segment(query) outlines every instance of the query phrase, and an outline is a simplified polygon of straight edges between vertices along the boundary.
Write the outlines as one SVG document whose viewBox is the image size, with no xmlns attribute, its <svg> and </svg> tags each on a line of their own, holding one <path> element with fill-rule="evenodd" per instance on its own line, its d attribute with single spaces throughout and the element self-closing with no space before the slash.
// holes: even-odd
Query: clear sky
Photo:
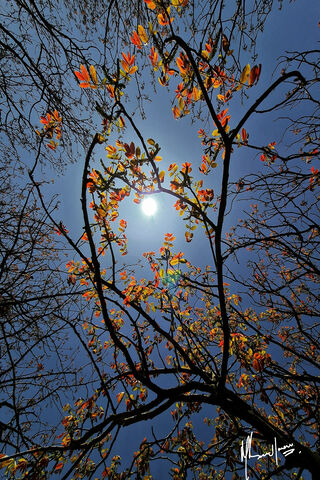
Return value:
<svg viewBox="0 0 320 480">
<path fill-rule="evenodd" d="M 319 37 L 318 17 L 320 12 L 318 2 L 298 0 L 290 3 L 285 1 L 282 9 L 275 8 L 267 20 L 257 44 L 258 57 L 257 62 L 262 64 L 262 73 L 258 86 L 249 92 L 250 99 L 242 104 L 240 100 L 231 102 L 230 110 L 231 116 L 231 125 L 236 124 L 250 104 L 278 77 L 283 66 L 279 64 L 281 57 L 287 51 L 310 49 L 316 48 Z M 120 209 L 120 217 L 128 220 L 128 255 L 118 260 L 133 265 L 142 255 L 143 251 L 158 250 L 167 231 L 176 234 L 176 251 L 182 250 L 195 264 L 204 265 L 212 262 L 202 230 L 196 230 L 195 241 L 187 245 L 184 238 L 184 227 L 181 220 L 172 208 L 174 202 L 171 198 L 155 195 L 158 206 L 156 214 L 149 217 L 144 214 L 140 206 L 133 204 L 131 198 L 124 202 Z M 151 89 L 147 91 L 152 99 L 152 103 L 145 102 L 146 120 L 140 120 L 137 113 L 135 117 L 137 124 L 146 138 L 153 138 L 160 144 L 164 167 L 174 162 L 181 164 L 186 161 L 198 163 L 203 154 L 197 132 L 203 126 L 198 120 L 191 125 L 189 117 L 176 121 L 171 112 L 171 102 L 174 96 L 158 85 L 156 94 Z M 56 178 L 52 190 L 62 192 L 60 214 L 55 217 L 63 222 L 75 238 L 81 234 L 81 221 L 80 194 L 83 158 L 79 158 L 75 165 L 69 166 L 63 177 Z M 277 120 L 277 112 L 270 115 L 253 116 L 245 127 L 253 143 L 265 145 L 272 141 L 280 142 L 283 122 Z M 259 157 L 240 149 L 233 159 L 232 174 L 235 179 L 251 171 L 253 162 L 260 163 Z M 137 438 L 141 438 L 149 428 L 146 424 L 137 424 L 123 433 L 120 453 L 125 457 L 127 450 Z M 235 206 L 227 222 L 230 227 L 242 214 L 242 209 L 248 208 L 248 204 Z M 284 89 L 280 89 L 264 104 L 266 108 L 279 100 Z M 210 438 L 210 428 L 196 424 L 205 440 Z M 167 468 L 164 464 L 155 476 L 157 480 L 163 479 Z M 137 141 L 128 129 L 124 136 L 125 142 Z M 95 157 L 97 166 L 99 157 L 105 158 L 104 146 L 101 146 Z M 244 254 L 240 264 L 234 266 L 241 272 L 248 257 Z M 290 136 L 283 140 L 281 148 L 287 149 Z M 218 190 L 218 184 L 213 177 L 211 187 Z M 157 427 L 161 428 L 162 421 L 159 417 Z M 102 120 L 96 114 L 98 126 Z M 140 275 L 147 274 L 143 268 Z"/>
<path fill-rule="evenodd" d="M 262 63 L 262 72 L 258 86 L 249 90 L 249 100 L 236 100 L 231 102 L 229 112 L 231 116 L 230 126 L 236 125 L 248 107 L 280 74 L 283 65 L 279 65 L 280 57 L 289 51 L 318 48 L 319 32 L 318 24 L 320 9 L 317 1 L 297 0 L 293 2 L 284 2 L 282 9 L 275 8 L 264 26 L 264 31 L 259 37 L 257 45 L 258 58 L 257 63 Z M 187 258 L 197 265 L 202 266 L 213 263 L 202 228 L 196 229 L 194 241 L 189 244 L 185 243 L 184 224 L 172 206 L 175 201 L 162 195 L 155 195 L 157 210 L 154 215 L 146 216 L 139 205 L 134 204 L 132 196 L 121 205 L 120 216 L 128 222 L 127 234 L 128 238 L 128 256 L 118 257 L 119 265 L 133 264 L 142 259 L 141 276 L 149 275 L 148 267 L 141 254 L 146 251 L 159 251 L 166 232 L 174 233 L 176 237 L 175 250 L 185 252 Z M 167 170 L 170 163 L 191 162 L 194 166 L 194 174 L 200 178 L 197 168 L 200 164 L 203 153 L 197 131 L 205 126 L 198 120 L 191 124 L 189 116 L 175 121 L 171 110 L 174 94 L 158 85 L 155 93 L 147 81 L 146 92 L 153 102 L 145 102 L 146 120 L 141 120 L 137 111 L 134 118 L 145 138 L 153 138 L 161 147 L 160 155 L 164 158 L 159 169 Z M 58 175 L 48 167 L 45 173 L 48 180 L 54 177 L 54 184 L 47 186 L 42 190 L 48 200 L 52 194 L 59 194 L 60 208 L 54 215 L 57 221 L 66 225 L 72 238 L 76 240 L 83 234 L 80 198 L 81 182 L 85 151 L 74 164 L 68 166 L 62 175 Z M 283 120 L 277 120 L 277 112 L 267 115 L 253 116 L 245 127 L 255 145 L 267 145 L 271 141 L 282 142 L 280 150 L 287 151 L 292 140 L 290 133 L 282 139 Z M 263 165 L 258 156 L 241 148 L 232 156 L 232 181 L 251 172 L 253 163 L 259 163 L 259 167 Z M 138 447 L 147 430 L 150 432 L 150 425 L 145 423 L 129 428 L 122 434 L 120 452 L 125 459 L 128 451 Z M 226 230 L 236 223 L 248 206 L 249 201 L 234 206 L 226 222 Z M 97 147 L 92 166 L 98 169 L 100 157 L 107 163 L 105 147 L 102 145 Z M 212 188 L 219 195 L 219 172 L 216 177 L 210 176 L 204 187 Z M 285 90 L 281 88 L 264 104 L 266 108 L 279 101 Z M 235 273 L 244 271 L 249 254 L 244 254 L 239 265 L 234 264 Z M 139 143 L 129 127 L 123 135 L 123 141 Z M 209 427 L 197 424 L 195 428 L 200 430 L 205 440 L 210 438 Z M 165 479 L 165 465 L 153 476 L 157 480 Z M 154 426 L 160 429 L 167 425 L 162 415 Z M 101 118 L 94 110 L 93 115 L 97 125 L 97 132 L 101 127 Z M 113 144 L 117 136 L 112 134 L 109 143 Z M 134 84 L 132 80 L 132 97 L 134 94 Z M 219 157 L 218 162 L 220 170 L 222 161 Z M 75 89 L 79 88 L 74 79 Z M 281 7 L 282 2 L 275 2 Z M 215 126 L 210 125 L 211 132 Z"/>
<path fill-rule="evenodd" d="M 257 48 L 258 57 L 256 62 L 262 64 L 262 72 L 258 85 L 249 92 L 250 98 L 242 104 L 240 98 L 236 98 L 230 103 L 231 127 L 236 124 L 251 103 L 278 77 L 283 66 L 279 62 L 285 52 L 315 48 L 319 35 L 318 21 L 319 7 L 316 1 L 306 1 L 298 0 L 294 2 L 283 2 L 283 9 L 275 8 L 267 19 L 263 33 L 258 37 Z M 197 131 L 204 126 L 198 121 L 192 124 L 189 116 L 175 121 L 171 112 L 172 101 L 174 96 L 158 84 L 156 94 L 150 88 L 143 92 L 150 95 L 152 102 L 145 102 L 146 120 L 140 120 L 138 111 L 134 117 L 145 138 L 153 138 L 160 144 L 163 161 L 160 165 L 161 169 L 166 169 L 170 163 L 176 162 L 180 164 L 187 161 L 200 163 L 203 153 Z M 120 215 L 128 221 L 128 256 L 123 258 L 124 262 L 134 262 L 145 250 L 156 250 L 161 246 L 165 232 L 175 233 L 177 250 L 188 251 L 195 261 L 199 262 L 198 253 L 193 251 L 193 244 L 185 245 L 183 222 L 171 207 L 176 200 L 156 195 L 158 206 L 157 213 L 150 217 L 144 215 L 140 205 L 132 204 L 132 196 L 121 206 Z M 61 208 L 59 217 L 75 237 L 81 233 L 81 219 L 80 196 L 82 169 L 84 157 L 78 159 L 74 165 L 69 166 L 63 176 L 56 178 L 52 189 L 55 193 L 61 192 Z M 258 145 L 266 145 L 272 141 L 279 141 L 282 134 L 281 121 L 277 119 L 277 112 L 270 115 L 253 115 L 246 126 L 251 141 Z M 252 171 L 252 162 L 259 163 L 259 158 L 240 149 L 233 160 L 232 173 L 235 179 Z M 283 90 L 279 89 L 263 104 L 266 108 L 282 96 Z M 236 205 L 228 221 L 232 224 L 241 214 L 242 206 Z M 100 146 L 95 155 L 97 168 L 100 167 L 99 158 L 106 159 L 104 147 Z M 139 143 L 128 127 L 124 135 L 124 141 Z M 201 258 L 203 264 L 212 261 L 203 248 Z M 219 182 L 211 177 L 212 187 L 218 194 Z M 101 117 L 94 112 L 97 122 L 97 129 L 100 129 Z M 203 233 L 200 229 L 196 231 L 197 245 Z M 110 140 L 110 145 L 117 138 L 115 134 Z M 283 148 L 289 143 L 284 141 Z M 134 81 L 131 89 L 134 91 Z"/>
</svg>

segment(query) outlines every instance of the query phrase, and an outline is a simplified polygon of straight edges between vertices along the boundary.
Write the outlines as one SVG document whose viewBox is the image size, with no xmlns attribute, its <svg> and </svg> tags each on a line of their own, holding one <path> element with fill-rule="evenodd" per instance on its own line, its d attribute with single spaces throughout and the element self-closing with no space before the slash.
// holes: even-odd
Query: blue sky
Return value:
<svg viewBox="0 0 320 480">
<path fill-rule="evenodd" d="M 230 103 L 231 125 L 235 125 L 248 107 L 279 75 L 282 65 L 278 66 L 280 57 L 287 51 L 300 50 L 314 48 L 319 35 L 319 30 L 315 13 L 319 8 L 314 1 L 296 1 L 284 6 L 281 10 L 275 8 L 267 20 L 262 34 L 258 38 L 257 51 L 259 55 L 256 63 L 262 63 L 262 72 L 258 85 L 249 91 L 250 99 L 243 102 L 236 98 Z M 170 163 L 176 162 L 180 165 L 187 160 L 199 165 L 203 153 L 197 133 L 204 126 L 199 122 L 191 123 L 188 117 L 176 121 L 171 112 L 173 94 L 158 85 L 156 94 L 149 92 L 152 102 L 145 102 L 146 120 L 140 120 L 138 111 L 134 117 L 145 138 L 153 138 L 160 144 L 163 161 L 159 165 L 160 169 L 166 169 Z M 172 232 L 176 234 L 177 249 L 185 250 L 184 231 L 181 220 L 170 207 L 175 201 L 156 194 L 159 209 L 154 217 L 146 217 L 139 206 L 132 204 L 131 196 L 119 210 L 128 221 L 129 255 L 124 261 L 131 261 L 145 250 L 153 250 L 159 248 L 165 233 Z M 82 169 L 84 156 L 78 158 L 75 164 L 69 166 L 63 176 L 56 177 L 52 191 L 61 193 L 61 208 L 58 217 L 76 237 L 81 231 L 81 221 L 80 196 Z M 250 141 L 258 145 L 266 145 L 273 140 L 279 142 L 282 123 L 277 118 L 277 113 L 266 115 L 253 115 L 245 127 L 250 136 Z M 256 156 L 239 149 L 233 160 L 232 172 L 235 179 L 251 170 L 252 162 L 259 162 Z M 99 158 L 106 159 L 104 147 L 100 146 L 96 150 L 94 165 L 99 169 Z M 278 100 L 286 87 L 275 92 L 264 104 L 265 108 Z M 208 185 L 218 192 L 218 172 L 215 178 L 210 178 Z M 128 128 L 124 135 L 124 141 L 133 141 L 138 143 Z M 101 119 L 94 111 L 97 121 L 97 131 L 100 127 Z M 197 233 L 197 241 L 199 238 L 200 229 Z M 231 222 L 236 219 L 233 215 Z M 115 140 L 116 136 L 111 137 Z"/>
<path fill-rule="evenodd" d="M 279 57 L 289 51 L 315 48 L 319 36 L 318 19 L 320 11 L 316 1 L 296 1 L 283 6 L 282 10 L 275 9 L 268 18 L 257 45 L 258 58 L 257 63 L 262 63 L 262 73 L 258 86 L 250 90 L 250 99 L 241 103 L 240 99 L 231 102 L 229 113 L 231 113 L 231 125 L 235 125 L 252 102 L 278 77 L 282 66 L 278 67 Z M 196 231 L 194 241 L 187 245 L 184 238 L 184 227 L 183 223 L 172 207 L 174 200 L 157 195 L 158 211 L 153 217 L 146 217 L 138 206 L 132 203 L 132 196 L 121 206 L 120 217 L 128 221 L 127 229 L 129 252 L 126 257 L 119 257 L 119 262 L 131 264 L 142 258 L 142 253 L 147 250 L 158 251 L 166 231 L 176 234 L 175 251 L 183 250 L 194 263 L 202 266 L 213 263 L 207 248 L 207 242 L 200 228 Z M 197 131 L 204 126 L 198 121 L 191 125 L 189 117 L 176 121 L 173 117 L 171 110 L 172 92 L 168 95 L 167 90 L 157 85 L 157 93 L 149 92 L 153 103 L 145 103 L 146 120 L 139 119 L 138 113 L 134 117 L 145 138 L 153 138 L 161 147 L 164 168 L 161 164 L 159 169 L 166 169 L 170 163 L 192 162 L 195 172 L 203 154 Z M 61 177 L 48 169 L 46 173 L 48 179 L 54 178 L 54 184 L 45 188 L 44 192 L 49 198 L 52 193 L 59 193 L 60 209 L 55 214 L 56 219 L 66 225 L 73 239 L 78 239 L 82 232 L 82 223 L 80 197 L 82 170 L 85 152 L 71 165 Z M 253 116 L 245 127 L 253 143 L 266 146 L 270 141 L 280 141 L 283 122 L 276 120 L 278 114 L 274 113 L 269 115 Z M 249 153 L 244 149 L 238 149 L 232 161 L 232 174 L 235 179 L 251 171 L 253 164 L 259 163 L 259 168 L 263 166 L 257 156 Z M 146 425 L 142 424 L 131 428 L 124 433 L 120 453 L 126 454 L 128 448 L 136 441 L 138 446 L 146 431 Z M 248 205 L 244 203 L 234 208 L 226 223 L 226 229 L 235 223 Z M 209 178 L 204 186 L 212 188 L 219 194 L 219 171 L 216 175 Z M 264 106 L 269 106 L 277 102 L 286 89 L 282 88 L 275 92 Z M 98 169 L 99 158 L 106 158 L 104 146 L 98 146 L 93 164 Z M 126 142 L 137 141 L 128 129 L 124 136 Z M 197 425 L 205 437 L 208 435 L 208 426 Z M 247 258 L 244 254 L 238 267 L 241 272 Z M 164 478 L 164 473 L 160 470 L 154 475 L 157 480 Z M 285 151 L 290 138 L 290 133 L 281 146 Z M 100 129 L 101 119 L 94 111 L 97 122 L 97 129 Z M 222 161 L 220 157 L 218 161 L 220 170 Z M 115 140 L 117 136 L 113 136 L 109 143 Z M 208 131 L 214 130 L 212 124 Z"/>
</svg>

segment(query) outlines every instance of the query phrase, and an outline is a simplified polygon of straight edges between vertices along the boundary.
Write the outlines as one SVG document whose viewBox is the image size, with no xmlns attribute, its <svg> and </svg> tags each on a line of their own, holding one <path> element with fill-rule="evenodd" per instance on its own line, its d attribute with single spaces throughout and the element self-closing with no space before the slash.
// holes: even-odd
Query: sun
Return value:
<svg viewBox="0 0 320 480">
<path fill-rule="evenodd" d="M 148 197 L 150 198 L 146 198 L 143 200 L 141 205 L 143 213 L 148 216 L 151 216 L 155 214 L 157 210 L 157 205 L 156 201 L 152 198 Z"/>
</svg>

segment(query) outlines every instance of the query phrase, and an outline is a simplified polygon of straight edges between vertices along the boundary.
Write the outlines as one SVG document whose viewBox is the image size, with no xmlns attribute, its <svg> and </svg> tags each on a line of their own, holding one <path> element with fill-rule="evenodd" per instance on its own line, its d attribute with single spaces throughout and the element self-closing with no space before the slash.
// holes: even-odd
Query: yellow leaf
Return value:
<svg viewBox="0 0 320 480">
<path fill-rule="evenodd" d="M 90 67 L 90 75 L 94 83 L 96 84 L 98 83 L 96 71 L 94 66 L 92 64 Z"/>
<path fill-rule="evenodd" d="M 106 139 L 102 136 L 104 135 L 98 134 L 97 135 L 97 140 L 99 144 L 102 144 L 105 140 Z"/>
<path fill-rule="evenodd" d="M 159 178 L 161 183 L 163 183 L 165 175 L 165 171 L 161 171 L 159 174 Z"/>
<path fill-rule="evenodd" d="M 240 78 L 240 82 L 242 83 L 246 83 L 247 79 L 248 80 L 250 72 L 250 64 L 247 64 L 244 68 L 241 74 Z"/>
<path fill-rule="evenodd" d="M 11 459 L 6 460 L 2 462 L 1 461 L 0 468 L 10 467 L 8 468 L 10 468 L 15 465 L 15 463 L 14 459 L 11 458 Z"/>
<path fill-rule="evenodd" d="M 151 22 L 148 22 L 148 26 L 150 34 L 156 35 L 158 32 L 155 30 L 154 29 L 153 24 L 152 26 Z"/>
<path fill-rule="evenodd" d="M 247 81 L 249 77 L 250 73 L 250 66 L 248 63 L 244 68 L 241 74 L 240 78 L 240 82 L 237 88 L 237 90 L 240 90 L 242 87 Z"/>
<path fill-rule="evenodd" d="M 146 44 L 148 41 L 148 37 L 143 26 L 142 25 L 138 25 L 138 34 L 142 42 Z"/>
<path fill-rule="evenodd" d="M 104 210 L 100 208 L 98 208 L 97 211 L 97 212 L 103 219 L 107 214 L 108 213 Z"/>
<path fill-rule="evenodd" d="M 183 98 L 180 96 L 178 103 L 179 104 L 179 108 L 182 112 L 183 111 L 185 104 Z"/>
<path fill-rule="evenodd" d="M 177 265 L 179 263 L 179 259 L 178 258 L 174 258 L 170 261 L 170 265 L 173 266 Z"/>
</svg>

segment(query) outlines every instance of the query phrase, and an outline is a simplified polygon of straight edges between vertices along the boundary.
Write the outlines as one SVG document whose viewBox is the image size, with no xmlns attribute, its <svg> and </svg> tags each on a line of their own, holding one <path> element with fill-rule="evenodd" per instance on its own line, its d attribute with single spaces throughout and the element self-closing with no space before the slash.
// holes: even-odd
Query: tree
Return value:
<svg viewBox="0 0 320 480">
<path fill-rule="evenodd" d="M 74 240 L 47 205 L 33 168 L 29 173 L 32 189 L 37 192 L 46 220 L 75 253 L 67 263 L 69 291 L 58 291 L 58 298 L 75 296 L 74 311 L 54 306 L 54 315 L 70 328 L 89 358 L 94 377 L 64 407 L 65 414 L 58 439 L 18 438 L 0 460 L 8 477 L 45 478 L 56 472 L 63 478 L 153 478 L 153 465 L 164 460 L 173 479 L 243 477 L 243 462 L 253 478 L 300 478 L 305 470 L 315 478 L 320 469 L 319 444 L 319 332 L 316 321 L 319 315 L 317 288 L 319 282 L 318 213 L 316 204 L 320 177 L 316 164 L 320 139 L 315 120 L 319 103 L 314 86 L 318 80 L 317 51 L 294 53 L 286 57 L 289 64 L 299 63 L 299 69 L 287 69 L 246 107 L 239 119 L 233 121 L 232 104 L 258 87 L 261 65 L 242 64 L 244 36 L 251 33 L 245 25 L 245 4 L 237 1 L 235 13 L 224 9 L 222 1 L 209 2 L 204 13 L 187 0 L 147 1 L 134 4 L 136 24 L 131 19 L 112 58 L 112 65 L 82 62 L 74 72 L 81 88 L 91 93 L 102 120 L 102 130 L 94 134 L 84 160 L 81 190 L 81 203 L 84 232 L 80 241 Z M 179 121 L 188 114 L 204 124 L 198 133 L 203 147 L 202 160 L 165 166 L 157 139 L 145 138 L 125 98 L 136 76 L 139 89 L 148 68 L 156 81 L 175 95 L 172 114 Z M 145 251 L 146 274 L 142 276 L 119 261 L 130 246 L 122 206 L 132 196 L 135 204 L 152 195 L 167 195 L 175 201 L 175 209 L 184 222 L 186 243 L 197 242 L 202 229 L 211 257 L 210 266 L 194 265 L 183 252 L 174 249 L 175 234 L 167 233 L 159 252 Z M 252 115 L 270 115 L 279 108 L 285 116 L 289 107 L 298 112 L 298 118 L 290 117 L 285 125 L 297 138 L 287 149 L 271 140 L 267 146 L 252 144 L 248 133 Z M 115 442 L 127 426 L 147 420 L 152 422 L 167 415 L 172 418 L 165 436 L 154 430 L 122 466 Z M 65 126 L 57 109 L 51 109 L 40 119 L 44 129 L 38 131 L 40 145 L 47 138 L 55 151 L 55 137 L 64 136 Z M 239 151 L 259 153 L 260 160 L 253 159 L 251 172 L 236 179 L 232 168 Z M 241 202 L 251 208 L 237 226 L 227 227 L 228 214 Z M 206 444 L 192 426 L 201 420 L 212 430 L 211 440 Z M 92 162 L 99 145 L 106 147 L 106 157 L 99 168 Z M 253 13 L 262 16 L 270 6 L 269 2 L 254 3 Z M 116 24 L 122 14 L 112 17 L 112 6 L 119 8 L 118 2 L 110 2 L 108 12 Z M 203 414 L 206 404 L 215 408 L 211 419 Z M 277 459 L 275 441 L 283 455 Z M 268 99 L 279 91 L 275 104 Z M 254 447 L 259 458 L 250 460 Z M 234 266 L 240 261 L 243 275 Z M 131 139 L 124 138 L 128 126 Z M 246 265 L 248 248 L 250 252 L 248 269 Z M 250 450 L 252 432 L 255 442 Z"/>
</svg>

